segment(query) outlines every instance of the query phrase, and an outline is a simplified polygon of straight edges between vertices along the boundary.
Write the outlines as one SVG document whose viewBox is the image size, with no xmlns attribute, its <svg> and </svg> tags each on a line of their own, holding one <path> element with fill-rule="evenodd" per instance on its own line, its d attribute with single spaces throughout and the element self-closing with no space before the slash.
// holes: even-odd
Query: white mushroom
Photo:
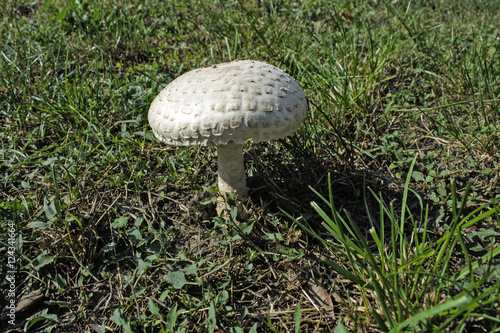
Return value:
<svg viewBox="0 0 500 333">
<path fill-rule="evenodd" d="M 248 196 L 243 157 L 243 145 L 247 139 L 253 138 L 254 142 L 268 141 L 284 137 L 294 132 L 304 120 L 308 107 L 304 92 L 293 78 L 278 68 L 263 62 L 247 60 L 219 64 L 186 73 L 174 80 L 162 90 L 152 103 L 149 110 L 148 119 L 156 137 L 166 144 L 179 146 L 202 145 L 213 145 L 217 146 L 219 168 L 218 173 L 218 184 L 220 193 L 224 196 L 230 192 L 236 200 L 243 200 Z M 218 213 L 222 209 L 219 204 Z"/>
</svg>

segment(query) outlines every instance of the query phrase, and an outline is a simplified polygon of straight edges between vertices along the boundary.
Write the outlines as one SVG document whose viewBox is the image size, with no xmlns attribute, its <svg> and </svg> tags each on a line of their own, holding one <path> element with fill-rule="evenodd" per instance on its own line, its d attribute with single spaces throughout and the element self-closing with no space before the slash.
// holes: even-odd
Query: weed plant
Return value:
<svg viewBox="0 0 500 333">
<path fill-rule="evenodd" d="M 0 7 L 0 294 L 0 330 L 39 332 L 346 332 L 394 332 L 413 331 L 492 332 L 500 330 L 499 234 L 500 66 L 500 5 L 493 1 L 333 1 L 313 0 L 163 1 L 5 0 Z M 159 144 L 147 124 L 148 107 L 156 94 L 174 78 L 191 69 L 237 59 L 253 59 L 268 62 L 290 73 L 307 93 L 310 109 L 305 123 L 294 135 L 280 141 L 248 146 L 245 150 L 250 195 L 245 216 L 239 216 L 234 208 L 226 217 L 215 216 L 216 155 L 210 148 L 177 148 Z M 11 298 L 15 305 L 15 321 L 8 317 Z"/>
</svg>

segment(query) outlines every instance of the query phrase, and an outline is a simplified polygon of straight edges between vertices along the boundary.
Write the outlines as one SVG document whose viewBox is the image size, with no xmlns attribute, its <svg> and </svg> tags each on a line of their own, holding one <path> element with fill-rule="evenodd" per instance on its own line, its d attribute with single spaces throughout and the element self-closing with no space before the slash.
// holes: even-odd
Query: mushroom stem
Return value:
<svg viewBox="0 0 500 333">
<path fill-rule="evenodd" d="M 237 144 L 232 141 L 225 145 L 217 145 L 218 157 L 218 182 L 219 190 L 222 196 L 225 197 L 227 193 L 232 193 L 234 200 L 243 200 L 247 198 L 248 194 L 248 189 L 246 185 L 246 179 L 243 155 L 243 144 Z"/>
</svg>

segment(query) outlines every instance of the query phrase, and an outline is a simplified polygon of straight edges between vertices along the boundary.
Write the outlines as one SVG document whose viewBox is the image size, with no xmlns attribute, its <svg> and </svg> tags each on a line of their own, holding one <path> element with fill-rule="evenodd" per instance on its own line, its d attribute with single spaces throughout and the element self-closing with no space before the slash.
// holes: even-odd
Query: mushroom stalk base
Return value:
<svg viewBox="0 0 500 333">
<path fill-rule="evenodd" d="M 246 178 L 243 155 L 243 144 L 237 144 L 232 142 L 225 145 L 221 145 L 217 146 L 218 156 L 218 183 L 219 191 L 222 197 L 217 204 L 217 213 L 220 214 L 225 207 L 225 198 L 229 192 L 237 202 L 244 200 L 248 197 L 248 189 L 246 185 Z"/>
</svg>

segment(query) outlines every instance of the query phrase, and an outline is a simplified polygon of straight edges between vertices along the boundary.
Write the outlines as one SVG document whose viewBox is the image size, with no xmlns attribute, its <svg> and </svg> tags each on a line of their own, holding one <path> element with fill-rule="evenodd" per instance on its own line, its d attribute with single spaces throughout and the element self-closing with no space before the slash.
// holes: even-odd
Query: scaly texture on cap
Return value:
<svg viewBox="0 0 500 333">
<path fill-rule="evenodd" d="M 222 145 L 232 142 L 242 145 L 248 137 L 258 142 L 281 138 L 293 133 L 300 125 L 304 119 L 308 108 L 305 94 L 293 78 L 278 68 L 263 62 L 247 60 L 220 64 L 191 71 L 180 76 L 165 87 L 153 101 L 149 110 L 148 119 L 155 135 L 159 140 L 167 144 L 181 146 L 214 144 Z"/>
</svg>

